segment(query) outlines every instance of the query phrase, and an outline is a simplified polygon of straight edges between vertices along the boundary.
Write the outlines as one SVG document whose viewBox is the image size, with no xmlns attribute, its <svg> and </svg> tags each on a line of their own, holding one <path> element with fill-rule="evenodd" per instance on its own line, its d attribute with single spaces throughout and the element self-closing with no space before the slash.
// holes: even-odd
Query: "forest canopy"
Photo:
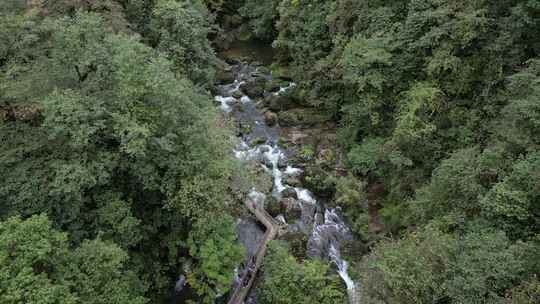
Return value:
<svg viewBox="0 0 540 304">
<path fill-rule="evenodd" d="M 237 164 L 230 154 L 234 130 L 215 109 L 211 95 L 222 62 L 215 52 L 234 39 L 261 41 L 273 47 L 275 55 L 270 70 L 298 83 L 291 95 L 314 116 L 324 116 L 334 128 L 337 144 L 331 154 L 339 164 L 340 174 L 319 164 L 307 167 L 305 183 L 331 203 L 339 205 L 361 248 L 352 245 L 347 254 L 361 290 L 361 304 L 460 303 L 540 304 L 540 6 L 539 0 L 147 0 L 46 1 L 0 0 L 0 295 L 1 303 L 162 303 L 168 299 L 181 272 L 202 303 L 210 303 L 231 289 L 235 269 L 245 257 L 234 230 L 236 208 L 247 187 L 233 187 L 231 180 L 238 179 Z M 260 303 L 343 303 L 345 296 L 332 264 L 293 256 L 288 247 L 276 242 L 271 246 L 260 282 Z M 369 221 L 375 209 L 381 228 L 374 231 Z M 302 149 L 305 158 L 317 158 L 311 147 Z"/>
<path fill-rule="evenodd" d="M 33 286 L 48 276 L 54 296 L 69 302 L 90 302 L 85 298 L 96 297 L 96 303 L 143 303 L 150 299 L 168 297 L 176 276 L 189 264 L 195 275 L 193 284 L 207 285 L 200 295 L 212 295 L 225 289 L 223 280 L 230 283 L 233 269 L 242 258 L 228 214 L 233 195 L 228 182 L 234 166 L 228 154 L 229 132 L 216 126 L 220 123 L 209 96 L 202 87 L 209 76 L 214 55 L 206 36 L 210 29 L 205 6 L 161 0 L 154 9 L 150 23 L 151 32 L 141 37 L 126 18 L 124 3 L 112 1 L 37 1 L 30 6 L 19 5 L 19 1 L 3 4 L 0 17 L 2 44 L 0 54 L 0 135 L 2 144 L 0 148 L 0 195 L 4 245 L 0 250 L 5 264 L 4 275 L 31 275 L 33 267 L 35 278 L 23 279 Z M 92 295 L 72 288 L 85 288 L 74 269 L 77 260 L 84 264 L 85 258 L 113 269 L 92 269 L 99 278 L 89 280 L 104 286 L 113 286 L 115 290 L 94 290 Z M 202 239 L 217 232 L 230 243 L 227 250 L 215 248 L 202 257 L 195 248 L 203 244 L 187 242 L 191 233 L 199 234 Z M 20 257 L 9 244 L 16 244 L 21 252 L 33 241 L 48 248 L 36 251 L 36 256 Z M 212 273 L 205 273 L 204 260 L 218 254 L 230 256 L 227 260 L 220 259 Z M 197 223 L 215 217 L 215 232 Z M 33 235 L 26 245 L 19 243 L 25 231 Z M 7 293 L 5 300 L 11 303 L 20 303 L 21 299 Z M 46 303 L 37 294 L 24 303 Z M 121 284 L 100 279 L 115 280 L 115 276 L 125 277 Z M 180 41 L 174 36 L 193 37 L 193 41 Z M 193 24 L 185 25 L 184 16 L 190 16 Z M 60 251 L 48 259 L 50 249 Z M 68 250 L 75 262 L 63 256 Z M 4 287 L 16 293 L 17 286 Z M 58 303 L 52 297 L 48 303 Z"/>
<path fill-rule="evenodd" d="M 272 1 L 246 0 L 240 12 L 253 36 L 272 42 L 277 52 L 276 65 L 285 66 L 299 85 L 299 93 L 312 107 L 331 114 L 337 126 L 338 142 L 347 170 L 354 175 L 346 181 L 329 173 L 322 173 L 320 189 L 341 204 L 358 238 L 372 242 L 367 257 L 353 251 L 362 292 L 362 303 L 535 303 L 540 301 L 538 277 L 540 218 L 540 184 L 537 173 L 540 111 L 539 55 L 540 51 L 540 2 L 533 0 L 483 1 L 410 0 L 390 1 L 364 0 L 276 0 Z M 376 235 L 368 229 L 366 200 L 373 201 L 374 189 L 378 189 L 377 203 L 384 231 Z"/>
</svg>

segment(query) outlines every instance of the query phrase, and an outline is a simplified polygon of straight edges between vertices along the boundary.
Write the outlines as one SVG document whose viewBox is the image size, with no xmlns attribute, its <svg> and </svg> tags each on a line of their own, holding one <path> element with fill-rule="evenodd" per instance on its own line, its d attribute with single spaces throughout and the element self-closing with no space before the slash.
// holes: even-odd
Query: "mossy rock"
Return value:
<svg viewBox="0 0 540 304">
<path fill-rule="evenodd" d="M 295 176 L 285 176 L 283 179 L 284 184 L 288 185 L 292 187 L 301 187 L 302 185 L 301 179 L 299 177 Z"/>
<path fill-rule="evenodd" d="M 219 62 L 216 69 L 215 78 L 215 83 L 218 84 L 226 84 L 233 83 L 235 79 L 234 74 L 231 68 L 227 63 L 223 61 L 219 61 Z"/>
<path fill-rule="evenodd" d="M 316 165 L 312 165 L 306 168 L 304 177 L 303 178 L 303 183 L 305 187 L 313 191 L 316 195 L 324 197 L 331 197 L 334 195 L 336 188 L 336 180 L 335 176 L 324 169 L 320 166 Z"/>
<path fill-rule="evenodd" d="M 268 111 L 264 113 L 264 117 L 265 121 L 268 126 L 272 127 L 276 125 L 278 121 L 278 116 L 274 112 Z"/>
<path fill-rule="evenodd" d="M 335 167 L 336 163 L 336 155 L 334 150 L 332 149 L 321 149 L 318 154 L 316 161 L 315 159 L 316 164 L 317 164 L 325 168 L 327 168 L 331 169 Z"/>
<path fill-rule="evenodd" d="M 265 144 L 267 140 L 267 138 L 261 136 L 253 138 L 250 142 L 251 145 L 255 146 Z"/>
<path fill-rule="evenodd" d="M 300 202 L 296 199 L 290 197 L 288 198 L 282 198 L 280 202 L 280 205 L 281 211 L 287 221 L 288 222 L 292 222 L 296 220 L 301 218 L 302 212 L 302 208 Z"/>
<path fill-rule="evenodd" d="M 246 123 L 239 123 L 237 128 L 238 132 L 237 133 L 239 136 L 246 135 L 250 134 L 252 131 L 252 127 L 250 124 Z"/>
<path fill-rule="evenodd" d="M 295 200 L 298 199 L 297 194 L 295 190 L 296 189 L 291 188 L 287 188 L 281 193 L 284 199 L 285 198 L 291 198 Z"/>
<path fill-rule="evenodd" d="M 268 68 L 264 66 L 260 66 L 257 68 L 257 72 L 263 75 L 267 75 L 271 74 L 270 68 L 269 70 Z"/>
<path fill-rule="evenodd" d="M 305 108 L 298 108 L 285 111 L 278 113 L 280 125 L 285 127 L 292 126 L 305 126 L 307 127 L 322 123 L 329 121 L 332 118 L 327 114 L 320 112 L 315 109 Z"/>
<path fill-rule="evenodd" d="M 237 90 L 238 91 L 234 91 L 231 95 L 233 97 L 237 99 L 239 99 L 243 97 L 243 96 L 242 92 Z"/>
<path fill-rule="evenodd" d="M 228 71 L 220 70 L 216 72 L 215 78 L 215 82 L 218 84 L 226 84 L 233 83 L 235 79 L 233 73 L 230 71 Z"/>
<path fill-rule="evenodd" d="M 287 96 L 291 99 L 292 99 L 294 103 L 300 106 L 306 107 L 310 107 L 314 104 L 317 104 L 314 102 L 310 102 L 309 92 L 305 89 L 299 86 L 295 86 L 287 91 Z"/>
<path fill-rule="evenodd" d="M 280 111 L 289 110 L 295 107 L 295 104 L 293 100 L 286 95 L 272 95 L 274 94 L 267 96 L 265 99 L 265 104 L 273 111 Z"/>
<path fill-rule="evenodd" d="M 267 198 L 266 205 L 266 211 L 273 217 L 275 217 L 281 214 L 282 212 L 281 204 L 277 199 L 272 196 L 270 196 Z"/>
<path fill-rule="evenodd" d="M 266 83 L 266 91 L 271 92 L 278 92 L 282 86 L 283 87 L 284 87 L 288 85 L 288 82 L 279 79 L 275 79 L 275 78 Z"/>
<path fill-rule="evenodd" d="M 245 83 L 240 86 L 240 89 L 243 93 L 252 98 L 255 98 L 263 96 L 265 88 L 266 80 L 263 78 L 256 78 L 253 80 Z"/>
</svg>

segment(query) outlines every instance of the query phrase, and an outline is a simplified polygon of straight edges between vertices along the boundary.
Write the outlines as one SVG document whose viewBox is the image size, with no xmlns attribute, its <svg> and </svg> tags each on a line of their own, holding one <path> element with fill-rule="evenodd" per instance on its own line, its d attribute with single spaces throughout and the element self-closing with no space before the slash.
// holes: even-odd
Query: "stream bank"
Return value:
<svg viewBox="0 0 540 304">
<path fill-rule="evenodd" d="M 304 250 L 307 257 L 320 259 L 332 262 L 346 285 L 351 303 L 356 303 L 358 287 L 350 277 L 348 271 L 348 262 L 341 257 L 341 248 L 343 244 L 352 240 L 352 232 L 343 220 L 340 208 L 326 208 L 323 201 L 315 196 L 309 187 L 310 182 L 306 178 L 306 162 L 315 159 L 331 162 L 336 162 L 332 147 L 335 142 L 335 136 L 330 136 L 335 128 L 329 117 L 312 109 L 302 106 L 300 97 L 295 95 L 297 85 L 287 77 L 273 77 L 271 71 L 261 63 L 245 56 L 233 58 L 225 56 L 226 64 L 220 74 L 215 96 L 216 104 L 224 114 L 232 119 L 237 127 L 238 144 L 233 152 L 235 157 L 242 162 L 254 164 L 262 168 L 272 179 L 272 188 L 268 192 L 264 189 L 253 189 L 248 197 L 260 208 L 266 209 L 274 218 L 286 227 L 285 239 L 293 239 L 299 235 L 305 235 L 307 240 Z M 248 218 L 238 220 L 237 231 L 240 242 L 246 249 L 248 262 L 260 244 L 261 233 Z M 253 288 L 246 303 L 256 303 L 256 288 Z M 238 278 L 242 277 L 246 270 L 239 267 Z"/>
</svg>

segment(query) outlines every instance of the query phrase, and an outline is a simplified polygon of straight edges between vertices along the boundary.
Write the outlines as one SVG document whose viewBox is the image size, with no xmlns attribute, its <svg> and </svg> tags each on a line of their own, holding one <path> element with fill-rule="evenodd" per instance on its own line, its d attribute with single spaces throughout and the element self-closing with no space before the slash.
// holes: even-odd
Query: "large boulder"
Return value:
<svg viewBox="0 0 540 304">
<path fill-rule="evenodd" d="M 308 127 L 312 126 L 329 121 L 331 117 L 324 113 L 320 112 L 315 109 L 305 108 L 300 108 L 279 112 L 278 116 L 280 125 L 285 127 L 294 126 L 303 126 Z"/>
<path fill-rule="evenodd" d="M 260 226 L 257 221 L 251 218 L 247 217 L 248 218 L 241 218 L 236 224 L 235 230 L 238 238 L 238 242 L 244 247 L 246 255 L 249 256 L 255 255 L 261 243 L 264 238 L 264 232 Z M 179 303 L 184 303 L 183 301 Z"/>
<path fill-rule="evenodd" d="M 264 117 L 265 121 L 268 126 L 272 127 L 276 125 L 278 121 L 278 117 L 276 113 L 269 111 L 268 111 L 264 113 Z"/>
<path fill-rule="evenodd" d="M 275 64 L 271 66 L 271 68 L 272 76 L 275 78 L 286 81 L 292 81 L 293 79 L 291 71 L 288 67 L 284 66 L 280 66 Z"/>
<path fill-rule="evenodd" d="M 285 169 L 286 168 L 288 164 L 288 160 L 287 156 L 283 156 L 279 158 L 278 163 L 278 168 L 283 169 Z"/>
<path fill-rule="evenodd" d="M 238 90 L 234 91 L 231 94 L 231 96 L 237 99 L 241 99 L 243 96 L 242 92 Z"/>
<path fill-rule="evenodd" d="M 293 222 L 293 221 L 301 218 L 302 212 L 302 208 L 301 204 L 298 200 L 288 197 L 290 198 L 285 198 L 281 199 L 280 204 L 280 208 L 287 222 Z"/>
<path fill-rule="evenodd" d="M 273 111 L 281 111 L 288 110 L 294 108 L 295 105 L 293 100 L 286 95 L 282 94 L 270 94 L 272 95 L 268 95 L 265 99 L 265 103 L 268 108 Z"/>
<path fill-rule="evenodd" d="M 271 73 L 270 69 L 267 69 L 269 68 L 263 66 L 259 66 L 257 69 L 257 73 L 258 72 L 265 75 L 270 75 Z"/>
<path fill-rule="evenodd" d="M 250 140 L 250 145 L 255 146 L 257 146 L 266 143 L 267 140 L 268 139 L 262 136 L 257 136 Z"/>
<path fill-rule="evenodd" d="M 225 62 L 220 60 L 218 63 L 216 68 L 215 81 L 216 84 L 226 84 L 233 83 L 235 79 L 233 71 L 230 65 Z"/>
<path fill-rule="evenodd" d="M 283 182 L 287 185 L 291 186 L 292 187 L 301 187 L 302 185 L 301 179 L 297 176 L 285 176 L 283 180 Z"/>
<path fill-rule="evenodd" d="M 233 72 L 229 70 L 217 70 L 216 73 L 215 80 L 217 84 L 226 84 L 233 83 L 235 79 L 234 76 Z"/>
<path fill-rule="evenodd" d="M 291 198 L 295 200 L 299 198 L 298 197 L 295 189 L 293 188 L 287 188 L 281 193 L 283 198 Z"/>
<path fill-rule="evenodd" d="M 273 217 L 275 217 L 281 214 L 283 210 L 281 206 L 281 202 L 277 200 L 272 196 L 269 196 L 269 197 L 266 203 L 266 211 Z"/>
<path fill-rule="evenodd" d="M 249 97 L 254 98 L 262 97 L 264 93 L 266 80 L 264 78 L 260 77 L 246 82 L 240 86 L 240 90 Z"/>
<path fill-rule="evenodd" d="M 281 83 L 278 81 L 273 80 L 268 82 L 267 82 L 265 87 L 266 91 L 273 93 L 277 92 L 279 91 L 281 87 Z"/>
</svg>

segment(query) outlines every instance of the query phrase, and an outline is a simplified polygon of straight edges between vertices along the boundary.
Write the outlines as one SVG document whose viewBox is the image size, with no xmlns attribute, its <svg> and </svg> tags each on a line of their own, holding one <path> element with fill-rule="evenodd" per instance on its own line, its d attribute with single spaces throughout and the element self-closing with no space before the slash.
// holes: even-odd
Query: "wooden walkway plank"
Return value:
<svg viewBox="0 0 540 304">
<path fill-rule="evenodd" d="M 277 236 L 279 227 L 272 217 L 263 209 L 259 208 L 250 198 L 245 201 L 246 206 L 255 217 L 265 226 L 266 230 L 263 240 L 254 257 L 247 265 L 240 282 L 233 292 L 228 304 L 242 304 L 247 296 L 252 286 L 258 271 L 262 264 L 267 248 L 269 242 Z"/>
</svg>

